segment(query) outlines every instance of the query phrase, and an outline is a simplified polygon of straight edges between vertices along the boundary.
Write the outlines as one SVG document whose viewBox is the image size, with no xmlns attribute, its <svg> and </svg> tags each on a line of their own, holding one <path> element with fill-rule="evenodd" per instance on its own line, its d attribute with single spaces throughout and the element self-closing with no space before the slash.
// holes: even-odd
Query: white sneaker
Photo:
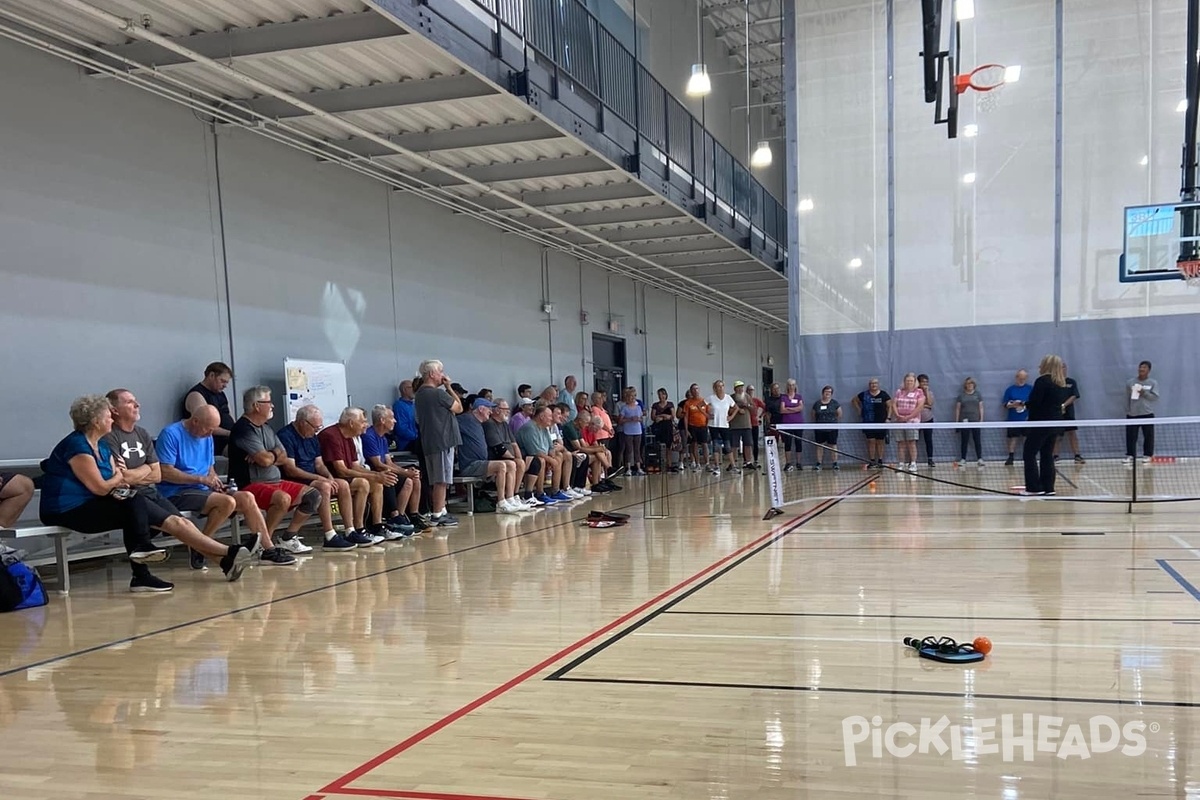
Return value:
<svg viewBox="0 0 1200 800">
<path fill-rule="evenodd" d="M 313 548 L 304 544 L 298 535 L 290 539 L 281 539 L 276 545 L 281 549 L 292 554 L 303 554 L 312 552 Z"/>
<path fill-rule="evenodd" d="M 909 462 L 908 467 L 908 471 L 912 473 L 917 472 L 917 466 L 916 462 Z"/>
<path fill-rule="evenodd" d="M 582 488 L 578 490 L 586 497 L 589 497 L 593 495 L 593 491 L 588 488 Z"/>
<path fill-rule="evenodd" d="M 985 462 L 982 458 L 977 461 L 977 467 L 982 468 L 985 466 Z"/>
<path fill-rule="evenodd" d="M 720 468 L 714 468 L 712 471 L 712 475 L 718 477 L 722 474 Z"/>
<path fill-rule="evenodd" d="M 1143 456 L 1141 460 L 1142 465 L 1143 464 L 1148 464 L 1152 463 L 1152 457 L 1147 456 Z"/>
<path fill-rule="evenodd" d="M 521 501 L 526 505 L 532 508 L 540 507 L 544 505 L 544 503 L 536 498 L 536 496 L 532 496 Z"/>
<path fill-rule="evenodd" d="M 497 505 L 497 511 L 506 514 L 515 514 L 520 512 L 524 507 L 515 505 L 511 500 L 506 499 L 500 501 Z"/>
<path fill-rule="evenodd" d="M 1126 466 L 1132 466 L 1133 462 L 1133 458 L 1127 455 L 1123 460 L 1123 464 Z"/>
</svg>

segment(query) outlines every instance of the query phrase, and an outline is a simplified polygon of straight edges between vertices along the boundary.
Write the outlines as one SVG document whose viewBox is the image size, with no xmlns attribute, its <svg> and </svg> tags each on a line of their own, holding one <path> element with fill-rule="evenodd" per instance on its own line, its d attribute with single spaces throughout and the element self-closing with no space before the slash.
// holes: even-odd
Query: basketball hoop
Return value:
<svg viewBox="0 0 1200 800">
<path fill-rule="evenodd" d="M 1000 97 L 1000 91 L 1006 83 L 1006 66 L 998 64 L 986 64 L 975 68 L 971 72 L 956 75 L 954 81 L 954 87 L 957 94 L 962 95 L 969 89 L 974 90 L 982 95 L 977 99 L 977 106 L 980 111 L 987 112 L 996 106 Z"/>
<path fill-rule="evenodd" d="M 1177 266 L 1181 274 L 1181 277 L 1185 280 L 1189 287 L 1200 287 L 1200 260 L 1182 260 L 1177 262 Z"/>
</svg>

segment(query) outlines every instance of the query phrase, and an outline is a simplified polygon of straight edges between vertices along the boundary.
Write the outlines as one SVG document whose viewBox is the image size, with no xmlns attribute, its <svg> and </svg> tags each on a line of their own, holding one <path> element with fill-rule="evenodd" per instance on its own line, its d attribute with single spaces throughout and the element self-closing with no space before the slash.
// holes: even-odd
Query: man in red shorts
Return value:
<svg viewBox="0 0 1200 800">
<path fill-rule="evenodd" d="M 327 542 L 333 537 L 334 532 L 330 508 L 330 483 L 323 481 L 315 488 L 282 479 L 281 468 L 291 462 L 275 432 L 267 423 L 272 418 L 274 406 L 269 386 L 253 386 L 243 393 L 243 415 L 234 425 L 228 447 L 229 473 L 241 490 L 252 493 L 259 508 L 264 511 L 269 535 L 273 536 L 280 523 L 289 510 L 293 511 L 291 521 L 283 537 L 288 538 L 296 535 L 303 524 L 315 513 L 319 514 Z M 277 553 L 271 558 L 295 558 L 280 548 L 272 548 Z"/>
</svg>

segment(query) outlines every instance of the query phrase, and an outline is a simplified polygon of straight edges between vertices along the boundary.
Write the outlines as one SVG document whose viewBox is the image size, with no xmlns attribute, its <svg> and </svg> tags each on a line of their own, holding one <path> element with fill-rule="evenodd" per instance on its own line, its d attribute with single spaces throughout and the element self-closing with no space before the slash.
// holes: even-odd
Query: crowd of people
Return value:
<svg viewBox="0 0 1200 800">
<path fill-rule="evenodd" d="M 635 387 L 626 387 L 615 404 L 604 392 L 582 392 L 574 375 L 534 396 L 532 385 L 522 384 L 511 401 L 487 388 L 471 393 L 448 377 L 440 360 L 422 361 L 414 379 L 402 381 L 394 404 L 347 408 L 328 427 L 318 406 L 306 405 L 278 433 L 271 425 L 276 406 L 269 386 L 253 386 L 242 392 L 242 415 L 234 420 L 226 393 L 233 371 L 221 361 L 207 365 L 203 379 L 183 395 L 178 420 L 153 437 L 138 424 L 142 413 L 134 392 L 124 387 L 78 398 L 69 407 L 73 429 L 41 464 L 41 522 L 89 534 L 121 529 L 131 568 L 131 592 L 167 592 L 174 586 L 149 571 L 169 554 L 152 541 L 157 534 L 168 534 L 188 546 L 190 568 L 204 571 L 212 559 L 232 582 L 251 564 L 287 566 L 312 549 L 299 534 L 313 515 L 320 521 L 323 551 L 348 551 L 459 524 L 445 505 L 456 475 L 494 486 L 496 512 L 517 515 L 622 489 L 614 477 L 645 475 L 648 470 L 736 472 L 759 469 L 760 437 L 782 426 L 814 426 L 814 469 L 839 469 L 837 443 L 844 410 L 828 384 L 807 409 L 794 379 L 770 386 L 764 399 L 742 380 L 734 381 L 732 395 L 718 379 L 707 396 L 693 383 L 677 406 L 663 387 L 647 411 Z M 1073 420 L 1081 392 L 1059 356 L 1046 356 L 1033 385 L 1021 369 L 999 403 L 1007 419 L 1008 466 L 1022 441 L 1027 492 L 1053 494 L 1056 441 L 1064 433 L 1077 461 L 1083 462 L 1073 428 L 1022 427 L 1027 420 Z M 908 373 L 894 394 L 886 393 L 876 377 L 850 403 L 863 423 L 894 424 L 895 428 L 864 431 L 870 467 L 882 468 L 889 431 L 894 432 L 901 469 L 916 471 L 919 440 L 924 441 L 927 464 L 933 467 L 932 430 L 919 424 L 934 421 L 935 398 L 927 375 Z M 983 467 L 978 426 L 987 408 L 970 376 L 950 404 L 953 422 L 962 424 L 958 464 L 966 460 L 969 444 Z M 0 473 L 0 527 L 12 527 L 34 495 L 34 482 L 22 475 Z M 1152 419 L 1159 395 L 1149 362 L 1143 361 L 1126 387 L 1128 418 Z M 1150 423 L 1127 428 L 1127 463 L 1132 461 L 1141 432 L 1145 459 L 1154 456 L 1154 430 Z M 782 430 L 784 471 L 802 468 L 801 436 Z M 239 543 L 220 544 L 214 535 L 237 513 L 249 531 Z M 228 475 L 218 475 L 216 457 L 228 457 Z M 335 528 L 334 507 L 344 524 Z"/>
</svg>

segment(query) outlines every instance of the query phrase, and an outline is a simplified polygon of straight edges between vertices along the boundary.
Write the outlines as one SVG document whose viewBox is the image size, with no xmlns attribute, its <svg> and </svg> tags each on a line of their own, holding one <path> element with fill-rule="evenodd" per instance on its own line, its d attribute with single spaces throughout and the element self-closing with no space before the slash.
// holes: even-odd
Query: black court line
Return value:
<svg viewBox="0 0 1200 800">
<path fill-rule="evenodd" d="M 1065 536 L 1103 536 L 1106 534 L 1101 531 L 1090 531 L 1088 532 L 1061 532 L 1060 535 Z"/>
<path fill-rule="evenodd" d="M 212 614 L 207 616 L 58 655 L 0 671 L 0 679 L 29 669 L 56 663 L 87 654 L 236 615 L 243 612 L 268 607 L 274 604 L 306 597 L 320 592 L 366 580 L 520 538 L 553 530 L 560 527 L 580 525 L 587 520 L 586 515 L 559 520 L 546 526 L 480 543 L 347 579 L 304 590 L 277 598 Z M 667 497 L 685 494 L 712 487 L 717 484 L 736 480 L 736 475 L 663 495 Z M 603 510 L 616 511 L 635 508 L 643 504 L 642 499 L 623 506 L 618 506 Z"/>
<path fill-rule="evenodd" d="M 544 678 L 548 681 L 560 680 L 568 673 L 643 626 L 763 551 L 801 527 L 833 508 L 842 500 L 863 488 L 869 483 L 869 479 L 865 478 L 845 489 L 842 497 L 822 500 L 823 507 L 819 507 L 766 541 L 710 575 L 684 592 L 612 636 L 593 647 Z"/>
<path fill-rule="evenodd" d="M 661 613 L 677 615 L 714 616 L 738 616 L 838 618 L 898 619 L 961 620 L 996 621 L 1027 621 L 1036 622 L 1045 621 L 1068 622 L 1194 622 L 1200 625 L 1200 619 L 1175 617 L 1167 618 L 1156 618 L 1126 617 L 1116 618 L 1072 617 L 989 616 L 971 615 L 956 616 L 936 615 L 875 614 L 808 612 L 758 612 L 669 610 Z"/>
<path fill-rule="evenodd" d="M 763 691 L 804 692 L 909 697 L 927 697 L 960 700 L 1001 700 L 1061 703 L 1098 704 L 1122 706 L 1200 708 L 1200 702 L 1139 700 L 1112 698 L 1094 698 L 1067 696 L 1024 695 L 972 692 L 971 693 L 816 686 L 684 681 L 589 677 L 564 677 L 557 679 L 566 682 L 687 688 L 736 689 Z"/>
</svg>

